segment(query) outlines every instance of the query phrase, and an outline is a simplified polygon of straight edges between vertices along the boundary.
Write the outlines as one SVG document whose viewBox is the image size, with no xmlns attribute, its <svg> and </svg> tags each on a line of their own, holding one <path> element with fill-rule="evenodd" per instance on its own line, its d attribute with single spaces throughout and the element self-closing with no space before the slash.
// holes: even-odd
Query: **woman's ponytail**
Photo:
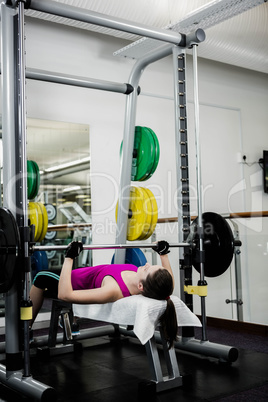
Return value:
<svg viewBox="0 0 268 402">
<path fill-rule="evenodd" d="M 142 281 L 143 285 L 143 289 L 142 294 L 147 297 L 159 300 L 166 300 L 167 304 L 166 310 L 162 315 L 159 320 L 163 330 L 163 334 L 167 341 L 169 349 L 173 346 L 174 343 L 177 339 L 177 321 L 176 310 L 173 302 L 169 296 L 173 291 L 173 280 L 171 274 L 165 269 L 160 269 L 152 275 L 147 276 L 146 280 Z"/>
<path fill-rule="evenodd" d="M 160 318 L 159 321 L 162 327 L 164 336 L 167 341 L 168 346 L 169 350 L 172 346 L 173 348 L 174 343 L 177 339 L 177 334 L 178 328 L 176 310 L 173 301 L 169 298 L 167 298 L 167 306 L 165 311 Z"/>
</svg>

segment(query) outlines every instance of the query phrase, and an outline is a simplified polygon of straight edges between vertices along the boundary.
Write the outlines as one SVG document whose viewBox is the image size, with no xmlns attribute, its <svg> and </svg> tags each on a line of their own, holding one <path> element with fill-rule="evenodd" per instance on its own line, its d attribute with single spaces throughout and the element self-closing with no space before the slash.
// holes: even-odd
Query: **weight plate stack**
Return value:
<svg viewBox="0 0 268 402">
<path fill-rule="evenodd" d="M 127 236 L 127 240 L 131 241 L 148 239 L 152 234 L 154 232 L 158 217 L 158 213 L 157 204 L 155 198 L 153 194 L 150 190 L 144 188 L 134 187 L 132 186 L 130 190 L 129 206 L 128 223 Z M 118 208 L 118 204 L 117 202 L 116 211 L 116 219 L 117 221 Z"/>
<path fill-rule="evenodd" d="M 154 155 L 154 162 L 151 170 L 147 178 L 148 179 L 152 176 L 156 169 L 158 165 L 160 156 L 160 148 L 158 139 L 156 135 L 152 129 L 148 128 L 152 136 L 154 143 L 155 150 Z"/>
<path fill-rule="evenodd" d="M 37 202 L 29 202 L 28 209 L 28 218 L 29 216 L 30 225 L 35 225 L 35 234 L 34 239 L 36 242 L 40 242 L 44 239 L 47 232 L 48 223 L 48 219 L 47 212 L 45 207 L 43 203 Z"/>
<path fill-rule="evenodd" d="M 132 162 L 132 175 L 131 179 L 134 181 L 142 181 L 146 180 L 152 169 L 154 163 L 155 157 L 155 145 L 151 134 L 149 130 L 145 127 L 136 126 L 135 131 L 134 148 Z"/>
<path fill-rule="evenodd" d="M 149 179 L 155 171 L 158 165 L 160 155 L 160 151 L 158 139 L 156 135 L 152 129 L 146 127 L 136 126 L 135 131 L 134 145 L 132 161 L 131 180 L 134 181 L 145 181 Z M 122 154 L 123 141 L 120 147 L 120 158 Z"/>
<path fill-rule="evenodd" d="M 37 195 L 39 190 L 40 184 L 40 175 L 39 168 L 36 162 L 31 160 L 27 160 L 27 189 L 28 199 L 34 199 Z"/>
<path fill-rule="evenodd" d="M 148 199 L 150 201 L 147 201 L 151 204 L 150 213 L 150 224 L 148 228 L 148 230 L 143 237 L 139 238 L 139 240 L 145 240 L 152 236 L 153 233 L 155 229 L 158 219 L 158 208 L 156 200 L 153 194 L 150 189 L 144 188 L 142 190 L 147 193 Z"/>
</svg>

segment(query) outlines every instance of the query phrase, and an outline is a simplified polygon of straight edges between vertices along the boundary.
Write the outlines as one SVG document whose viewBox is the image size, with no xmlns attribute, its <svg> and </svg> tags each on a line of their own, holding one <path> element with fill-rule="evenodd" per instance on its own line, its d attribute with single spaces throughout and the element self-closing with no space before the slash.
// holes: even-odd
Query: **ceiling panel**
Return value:
<svg viewBox="0 0 268 402">
<path fill-rule="evenodd" d="M 255 0 L 216 0 L 212 1 L 204 0 L 145 0 L 74 0 L 53 0 L 60 3 L 85 9 L 134 22 L 145 24 L 152 27 L 159 28 L 171 26 L 180 29 L 184 21 L 188 21 L 188 17 L 196 14 L 205 17 L 204 12 L 210 19 L 210 10 L 217 5 L 224 6 L 221 12 L 221 17 L 215 25 L 205 29 L 206 33 L 206 40 L 199 49 L 199 56 L 209 59 L 262 72 L 268 74 L 268 5 L 266 1 L 260 0 L 261 5 L 255 5 Z M 40 18 L 70 25 L 85 29 L 92 30 L 103 34 L 117 36 L 133 42 L 141 38 L 134 35 L 63 18 L 49 15 L 28 9 L 27 14 L 33 17 Z M 232 2 L 235 7 L 233 12 L 224 22 L 224 9 Z M 237 7 L 244 5 L 251 7 L 251 2 L 254 7 L 238 15 L 234 16 Z"/>
</svg>

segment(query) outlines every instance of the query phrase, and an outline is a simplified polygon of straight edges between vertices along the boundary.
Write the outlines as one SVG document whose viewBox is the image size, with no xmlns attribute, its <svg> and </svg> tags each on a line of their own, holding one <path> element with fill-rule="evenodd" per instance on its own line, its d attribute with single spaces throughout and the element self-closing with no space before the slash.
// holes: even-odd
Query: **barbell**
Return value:
<svg viewBox="0 0 268 402">
<path fill-rule="evenodd" d="M 219 276 L 227 270 L 231 263 L 234 252 L 234 246 L 242 244 L 235 241 L 229 225 L 223 217 L 215 213 L 210 212 L 202 214 L 204 251 L 205 251 L 204 268 L 205 276 L 214 277 Z M 12 213 L 7 208 L 0 208 L 0 293 L 5 293 L 10 289 L 14 282 L 17 270 L 21 264 L 19 263 L 23 246 L 21 241 L 19 228 Z M 183 247 L 185 252 L 189 255 L 192 264 L 198 272 L 200 264 L 199 235 L 199 231 L 198 218 L 196 218 L 190 226 L 190 232 L 186 242 L 170 244 L 170 248 L 174 248 Z M 129 244 L 83 245 L 84 250 L 122 249 L 137 248 L 153 248 L 155 245 L 151 243 L 133 243 Z M 29 242 L 29 256 L 35 251 L 52 251 L 50 250 L 62 251 L 66 250 L 67 245 L 57 245 L 53 246 L 43 245 L 37 245 L 33 242 Z"/>
<path fill-rule="evenodd" d="M 133 243 L 131 244 L 109 244 L 99 245 L 93 244 L 87 245 L 83 245 L 83 250 L 91 250 L 112 249 L 121 249 L 142 248 L 151 248 L 155 247 L 155 244 L 151 243 Z M 62 251 L 66 250 L 67 246 L 65 245 L 50 246 L 46 245 L 42 245 L 38 246 L 34 246 L 32 247 L 33 251 L 49 251 L 53 250 Z M 186 243 L 182 242 L 184 243 L 178 243 L 170 244 L 169 242 L 169 247 L 171 248 L 186 247 L 190 247 L 190 243 Z"/>
</svg>

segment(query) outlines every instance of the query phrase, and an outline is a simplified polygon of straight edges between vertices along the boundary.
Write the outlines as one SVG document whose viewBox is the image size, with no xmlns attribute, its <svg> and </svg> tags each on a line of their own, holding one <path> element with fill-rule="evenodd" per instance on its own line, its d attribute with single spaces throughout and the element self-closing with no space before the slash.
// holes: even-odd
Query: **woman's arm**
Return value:
<svg viewBox="0 0 268 402">
<path fill-rule="evenodd" d="M 161 264 L 164 268 L 168 270 L 172 277 L 173 281 L 173 286 L 175 282 L 175 281 L 173 272 L 170 264 L 169 259 L 167 254 L 163 255 L 160 255 Z"/>
<path fill-rule="evenodd" d="M 65 258 L 61 273 L 60 275 L 58 291 L 58 298 L 64 301 L 80 304 L 101 304 L 115 301 L 122 297 L 121 293 L 117 286 L 113 286 L 113 284 L 104 286 L 96 289 L 74 290 L 73 289 L 71 281 L 71 276 L 73 261 L 71 258 Z"/>
<path fill-rule="evenodd" d="M 163 240 L 156 242 L 156 246 L 153 247 L 153 250 L 157 252 L 159 254 L 161 261 L 162 266 L 166 269 L 168 270 L 172 277 L 173 281 L 173 286 L 175 282 L 173 273 L 169 260 L 168 256 L 169 250 L 169 243 L 164 240 Z"/>
<path fill-rule="evenodd" d="M 112 283 L 96 289 L 74 290 L 72 286 L 71 277 L 73 263 L 73 259 L 78 256 L 82 248 L 79 248 L 79 245 L 71 243 L 70 248 L 66 250 L 66 255 L 61 272 L 59 281 L 58 290 L 58 298 L 62 300 L 74 303 L 83 304 L 95 304 L 111 302 L 115 301 L 122 297 L 120 290 L 116 285 Z"/>
<path fill-rule="evenodd" d="M 73 259 L 71 258 L 66 257 L 63 264 L 59 280 L 58 291 L 58 298 L 62 300 L 69 301 L 71 300 L 67 300 L 69 296 L 73 291 L 71 280 L 71 275 L 73 263 Z"/>
</svg>

